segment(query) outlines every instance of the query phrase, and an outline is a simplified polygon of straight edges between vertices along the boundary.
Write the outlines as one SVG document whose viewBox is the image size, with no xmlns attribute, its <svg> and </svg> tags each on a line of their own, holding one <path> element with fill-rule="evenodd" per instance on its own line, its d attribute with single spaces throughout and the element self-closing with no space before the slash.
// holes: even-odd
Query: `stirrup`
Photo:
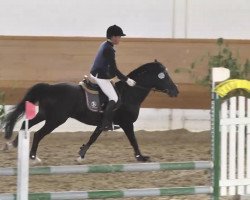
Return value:
<svg viewBox="0 0 250 200">
<path fill-rule="evenodd" d="M 112 124 L 109 125 L 103 128 L 103 131 L 113 131 L 121 128 L 120 127 L 119 125 L 116 125 L 112 123 Z"/>
<path fill-rule="evenodd" d="M 113 124 L 113 130 L 121 129 L 120 128 L 120 126 L 118 125 Z"/>
</svg>

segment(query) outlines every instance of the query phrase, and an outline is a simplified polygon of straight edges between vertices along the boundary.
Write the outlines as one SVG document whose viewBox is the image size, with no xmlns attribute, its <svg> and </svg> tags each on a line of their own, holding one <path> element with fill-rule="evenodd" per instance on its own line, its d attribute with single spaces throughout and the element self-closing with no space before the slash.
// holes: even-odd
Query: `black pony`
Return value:
<svg viewBox="0 0 250 200">
<path fill-rule="evenodd" d="M 34 136 L 30 154 L 30 159 L 36 159 L 36 154 L 39 142 L 41 141 L 43 137 L 50 133 L 69 118 L 73 118 L 85 124 L 96 126 L 96 128 L 86 145 L 82 145 L 79 152 L 81 160 L 83 159 L 88 149 L 96 140 L 102 131 L 100 128 L 102 116 L 102 113 L 93 112 L 88 109 L 86 105 L 86 98 L 83 89 L 78 84 L 62 83 L 51 85 L 44 83 L 40 83 L 31 87 L 20 103 L 7 115 L 5 123 L 5 138 L 10 140 L 16 121 L 23 115 L 25 108 L 25 101 L 28 101 L 39 104 L 39 111 L 35 118 L 29 121 L 29 128 L 40 122 L 45 120 L 44 126 L 34 134 Z M 135 136 L 133 123 L 137 120 L 141 104 L 152 89 L 168 94 L 171 97 L 176 97 L 179 92 L 176 86 L 171 79 L 165 67 L 159 62 L 156 61 L 151 63 L 145 64 L 130 73 L 128 77 L 136 81 L 136 87 L 131 87 L 121 81 L 116 83 L 116 86 L 121 96 L 121 106 L 115 111 L 114 118 L 114 123 L 120 126 L 124 131 L 134 150 L 135 158 L 139 161 L 145 161 L 149 160 L 149 156 L 143 156 L 140 151 Z M 16 147 L 18 143 L 18 135 L 11 145 Z M 24 129 L 24 121 L 21 128 Z"/>
</svg>

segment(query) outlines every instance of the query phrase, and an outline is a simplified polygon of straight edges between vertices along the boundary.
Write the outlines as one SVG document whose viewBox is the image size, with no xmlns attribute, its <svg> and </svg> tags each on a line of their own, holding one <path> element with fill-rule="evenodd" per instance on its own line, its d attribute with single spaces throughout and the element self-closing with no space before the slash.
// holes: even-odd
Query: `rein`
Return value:
<svg viewBox="0 0 250 200">
<path fill-rule="evenodd" d="M 166 93 L 169 91 L 167 90 L 160 90 L 153 88 L 149 88 L 135 84 L 137 85 L 133 86 L 140 89 L 147 90 L 157 92 Z"/>
</svg>

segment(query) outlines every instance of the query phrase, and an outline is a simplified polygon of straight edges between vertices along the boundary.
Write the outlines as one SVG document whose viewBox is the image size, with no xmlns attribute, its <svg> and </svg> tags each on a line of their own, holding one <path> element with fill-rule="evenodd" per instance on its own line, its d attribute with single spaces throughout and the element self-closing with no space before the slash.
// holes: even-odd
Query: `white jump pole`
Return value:
<svg viewBox="0 0 250 200">
<path fill-rule="evenodd" d="M 21 130 L 19 131 L 18 140 L 18 161 L 17 188 L 17 200 L 28 200 L 28 196 L 29 174 L 29 147 L 30 139 L 29 124 L 29 120 L 33 119 L 36 115 L 36 106 L 30 102 L 26 101 L 25 104 L 25 130 Z"/>
<path fill-rule="evenodd" d="M 30 137 L 30 133 L 28 129 L 28 119 L 25 119 L 25 130 L 20 130 L 18 136 L 18 162 L 17 187 L 17 200 L 28 200 L 28 194 L 29 174 L 29 149 Z"/>
</svg>

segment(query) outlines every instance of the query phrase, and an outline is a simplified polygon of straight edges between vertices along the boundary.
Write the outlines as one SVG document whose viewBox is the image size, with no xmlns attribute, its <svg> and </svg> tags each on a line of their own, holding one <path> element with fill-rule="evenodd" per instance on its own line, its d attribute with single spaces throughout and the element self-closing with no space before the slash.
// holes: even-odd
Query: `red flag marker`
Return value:
<svg viewBox="0 0 250 200">
<path fill-rule="evenodd" d="M 35 105 L 32 103 L 28 101 L 26 101 L 25 104 L 25 111 L 26 119 L 30 120 L 33 119 L 36 115 L 36 105 Z"/>
</svg>

